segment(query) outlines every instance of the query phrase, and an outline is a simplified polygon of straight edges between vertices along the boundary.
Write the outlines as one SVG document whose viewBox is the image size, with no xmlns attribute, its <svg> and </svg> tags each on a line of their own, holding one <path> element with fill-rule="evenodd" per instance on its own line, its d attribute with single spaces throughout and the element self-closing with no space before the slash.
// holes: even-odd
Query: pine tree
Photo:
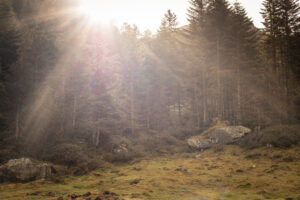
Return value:
<svg viewBox="0 0 300 200">
<path fill-rule="evenodd" d="M 280 121 L 285 121 L 289 118 L 288 116 L 291 109 L 291 94 L 290 90 L 292 83 L 294 79 L 291 74 L 292 62 L 290 56 L 294 53 L 290 52 L 291 47 L 291 41 L 294 35 L 296 35 L 299 30 L 299 6 L 298 1 L 290 0 L 265 0 L 263 3 L 264 7 L 262 13 L 264 19 L 265 33 L 265 43 L 266 53 L 270 52 L 272 63 L 271 65 L 276 78 L 277 85 L 273 88 L 271 93 L 274 95 L 277 93 L 278 98 L 285 99 L 282 103 L 281 110 L 282 116 Z"/>
<path fill-rule="evenodd" d="M 292 89 L 295 84 L 295 78 L 292 73 L 294 65 L 292 58 L 293 53 L 292 50 L 292 42 L 295 35 L 299 34 L 300 28 L 300 17 L 299 13 L 300 9 L 299 2 L 298 0 L 281 0 L 280 3 L 280 22 L 278 26 L 281 31 L 280 45 L 282 69 L 281 68 L 282 76 L 282 86 L 284 89 L 286 101 L 286 106 L 288 118 L 288 121 L 292 121 L 295 115 L 294 111 L 293 100 Z"/>
<path fill-rule="evenodd" d="M 19 100 L 18 96 L 18 92 L 20 89 L 20 85 L 17 84 L 15 78 L 14 66 L 18 57 L 18 52 L 20 35 L 16 27 L 16 22 L 13 11 L 11 7 L 11 1 L 5 0 L 0 2 L 0 98 L 0 122 L 0 130 L 6 129 L 7 130 L 11 129 L 11 127 L 15 127 L 16 134 L 20 133 L 19 132 L 19 126 L 18 122 L 19 118 L 18 111 L 18 104 Z M 15 126 L 11 126 L 11 121 L 14 121 L 13 112 L 18 113 L 14 116 L 16 116 L 16 122 Z"/>
<path fill-rule="evenodd" d="M 171 35 L 175 33 L 177 28 L 178 22 L 176 14 L 170 10 L 168 10 L 166 14 L 164 16 L 161 22 L 160 29 L 159 27 L 158 33 L 159 37 L 160 37 L 166 41 L 171 39 Z"/>
<path fill-rule="evenodd" d="M 5 0 L 0 2 L 0 27 L 1 25 L 0 32 L 0 45 L 0 76 L 4 76 L 9 70 L 10 67 L 12 63 L 14 63 L 17 57 L 18 42 L 19 36 L 17 31 L 16 30 L 16 23 L 14 19 L 13 12 L 9 3 L 9 1 Z"/>
<path fill-rule="evenodd" d="M 246 12 L 244 8 L 242 7 L 240 3 L 236 2 L 235 1 L 232 12 L 232 26 L 230 27 L 232 30 L 232 37 L 230 41 L 232 44 L 233 50 L 232 54 L 234 59 L 232 61 L 235 67 L 236 73 L 236 87 L 237 85 L 236 94 L 236 102 L 235 121 L 238 125 L 242 123 L 242 105 L 246 104 L 242 100 L 242 92 L 244 89 L 242 85 L 242 80 L 246 78 L 242 74 L 252 73 L 251 68 L 253 69 L 257 65 L 256 60 L 258 53 L 256 49 L 258 42 L 257 31 L 252 22 L 248 17 Z M 234 91 L 231 92 L 234 93 Z"/>
<path fill-rule="evenodd" d="M 205 26 L 204 35 L 207 39 L 209 41 L 208 45 L 212 47 L 212 55 L 215 55 L 215 58 L 211 57 L 211 60 L 216 62 L 212 63 L 213 67 L 214 65 L 216 76 L 216 88 L 217 92 L 216 103 L 216 108 L 217 116 L 221 121 L 224 116 L 225 109 L 224 108 L 223 94 L 222 83 L 222 79 L 221 75 L 222 67 L 225 63 L 226 53 L 225 45 L 228 38 L 228 31 L 227 27 L 229 26 L 229 3 L 225 0 L 213 0 L 208 3 L 207 10 Z"/>
</svg>

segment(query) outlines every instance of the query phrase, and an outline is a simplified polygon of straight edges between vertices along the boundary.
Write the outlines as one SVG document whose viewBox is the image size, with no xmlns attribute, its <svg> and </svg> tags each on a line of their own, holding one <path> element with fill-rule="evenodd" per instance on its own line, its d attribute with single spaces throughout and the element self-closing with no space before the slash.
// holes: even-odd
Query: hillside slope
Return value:
<svg viewBox="0 0 300 200">
<path fill-rule="evenodd" d="M 133 161 L 127 164 L 107 164 L 102 168 L 84 176 L 60 178 L 57 184 L 50 180 L 43 183 L 39 181 L 23 184 L 4 184 L 0 185 L 0 199 L 16 200 L 21 199 L 57 199 L 62 196 L 66 199 L 71 199 L 66 196 L 73 194 L 81 195 L 87 192 L 92 192 L 91 199 L 95 199 L 96 195 L 101 191 L 109 191 L 118 194 L 120 199 L 149 199 L 181 200 L 185 199 L 190 200 L 198 199 L 209 200 L 234 199 L 238 200 L 249 199 L 292 199 L 296 200 L 300 199 L 300 145 L 287 149 L 267 148 L 263 148 L 247 151 L 235 146 L 227 146 L 222 152 L 216 152 L 210 150 L 199 153 L 189 153 L 156 157 L 150 157 Z M 80 197 L 76 199 L 85 199 Z"/>
</svg>

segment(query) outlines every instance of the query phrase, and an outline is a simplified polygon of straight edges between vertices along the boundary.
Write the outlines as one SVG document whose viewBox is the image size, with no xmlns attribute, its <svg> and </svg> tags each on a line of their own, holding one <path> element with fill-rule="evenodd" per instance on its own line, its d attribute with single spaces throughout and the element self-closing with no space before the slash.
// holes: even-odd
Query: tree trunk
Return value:
<svg viewBox="0 0 300 200">
<path fill-rule="evenodd" d="M 61 134 L 64 135 L 65 133 L 65 89 L 66 85 L 65 81 L 66 83 L 65 76 L 65 72 L 63 69 L 62 76 L 62 87 L 61 102 L 60 107 L 61 105 L 61 119 L 60 123 L 61 129 Z"/>
<path fill-rule="evenodd" d="M 220 34 L 218 29 L 217 31 L 217 41 L 216 45 L 217 55 L 217 86 L 218 95 L 216 107 L 217 107 L 217 115 L 220 121 L 221 119 L 222 121 L 222 93 L 221 88 L 220 71 L 220 63 L 221 65 L 220 56 Z"/>
<path fill-rule="evenodd" d="M 207 94 L 205 82 L 206 78 L 205 80 L 206 76 L 204 72 L 202 74 L 202 90 L 203 94 L 202 101 L 203 117 L 203 124 L 206 125 L 207 121 Z"/>
<path fill-rule="evenodd" d="M 77 97 L 78 96 L 74 95 L 73 104 L 73 113 L 72 126 L 74 130 L 76 126 L 76 122 L 77 108 Z"/>
<path fill-rule="evenodd" d="M 150 112 L 149 97 L 149 90 L 148 88 L 146 95 L 146 104 L 147 108 L 146 109 L 147 111 L 146 116 L 147 114 L 146 119 L 146 123 L 148 124 L 146 124 L 148 131 L 150 128 Z"/>
<path fill-rule="evenodd" d="M 196 119 L 196 128 L 200 128 L 201 125 L 199 124 L 201 123 L 200 118 L 199 104 L 198 101 L 199 103 L 198 97 L 197 84 L 195 84 L 194 87 L 194 95 L 195 103 Z"/>
<path fill-rule="evenodd" d="M 96 146 L 98 146 L 100 141 L 100 129 L 101 128 L 97 127 L 95 132 L 94 132 L 93 136 L 92 140 L 93 138 L 93 144 Z"/>
<path fill-rule="evenodd" d="M 20 120 L 20 109 L 18 104 L 17 109 L 15 123 L 15 136 L 18 141 L 20 134 L 20 124 L 19 126 Z"/>
<path fill-rule="evenodd" d="M 237 74 L 237 111 L 236 115 L 237 113 L 236 119 L 237 125 L 240 125 L 241 121 L 241 79 L 240 75 L 241 77 L 240 70 L 240 62 L 241 60 L 239 52 L 240 52 L 240 48 L 239 41 L 237 41 L 237 50 L 236 48 L 237 60 L 236 66 Z"/>
<path fill-rule="evenodd" d="M 180 84 L 178 82 L 177 87 L 177 96 L 178 110 L 179 125 L 181 126 L 182 124 L 181 118 L 182 114 L 181 111 L 182 113 L 181 102 L 181 96 L 180 92 L 181 92 L 180 88 Z"/>
<path fill-rule="evenodd" d="M 131 128 L 131 134 L 134 135 L 135 133 L 135 128 L 134 113 L 134 91 L 133 80 L 131 80 L 130 87 L 130 94 L 131 98 L 130 107 L 130 112 Z"/>
</svg>

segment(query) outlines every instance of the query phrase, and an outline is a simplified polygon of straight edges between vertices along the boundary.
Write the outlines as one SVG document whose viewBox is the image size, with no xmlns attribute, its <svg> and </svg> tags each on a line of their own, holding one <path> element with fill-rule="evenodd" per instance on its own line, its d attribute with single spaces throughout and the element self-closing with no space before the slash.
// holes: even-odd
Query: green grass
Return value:
<svg viewBox="0 0 300 200">
<path fill-rule="evenodd" d="M 0 199 L 16 200 L 17 199 L 55 199 L 59 196 L 71 194 L 82 194 L 89 191 L 95 196 L 99 190 L 107 190 L 119 194 L 121 198 L 139 200 L 137 199 L 188 200 L 222 200 L 231 199 L 235 200 L 264 199 L 278 199 L 292 198 L 297 199 L 300 195 L 300 146 L 295 146 L 287 150 L 272 148 L 262 148 L 249 151 L 246 151 L 236 146 L 227 146 L 223 152 L 215 153 L 211 150 L 200 153 L 203 154 L 202 158 L 195 158 L 196 153 L 189 153 L 156 157 L 151 157 L 135 160 L 128 164 L 108 164 L 102 169 L 94 171 L 87 175 L 79 177 L 68 177 L 64 179 L 65 184 L 56 184 L 49 182 L 43 184 L 38 181 L 25 184 L 2 184 L 0 187 Z M 43 195 L 50 191 L 56 193 L 56 197 L 51 197 L 47 198 Z M 42 192 L 37 196 L 28 196 L 27 193 L 37 192 L 36 191 Z M 175 171 L 180 166 L 186 167 L 188 171 Z M 136 179 L 142 179 L 139 183 L 135 185 L 129 184 Z M 254 154 L 261 155 L 250 159 L 244 157 Z M 291 157 L 288 162 L 283 160 L 288 157 Z M 133 169 L 134 167 L 142 169 L 138 171 Z"/>
</svg>

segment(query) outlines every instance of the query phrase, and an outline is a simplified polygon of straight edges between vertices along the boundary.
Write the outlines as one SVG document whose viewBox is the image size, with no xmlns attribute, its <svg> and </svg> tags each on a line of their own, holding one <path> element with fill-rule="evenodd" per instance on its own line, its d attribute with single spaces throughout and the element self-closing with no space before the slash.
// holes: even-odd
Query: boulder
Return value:
<svg viewBox="0 0 300 200">
<path fill-rule="evenodd" d="M 211 139 L 202 138 L 196 137 L 192 137 L 188 139 L 187 142 L 190 147 L 198 149 L 205 149 L 209 148 L 214 144 L 212 140 L 211 142 Z"/>
<path fill-rule="evenodd" d="M 234 139 L 238 139 L 244 136 L 248 133 L 251 132 L 251 129 L 248 128 L 243 126 L 228 126 L 226 127 L 220 128 L 218 129 L 223 130 L 227 133 Z"/>
<path fill-rule="evenodd" d="M 225 126 L 223 127 L 215 127 L 211 128 L 203 133 L 199 136 L 195 136 L 188 139 L 187 142 L 190 147 L 197 149 L 206 149 L 211 147 L 216 144 L 220 144 L 224 145 L 232 143 L 238 140 L 244 136 L 252 130 L 248 128 L 243 126 Z"/>
<path fill-rule="evenodd" d="M 122 145 L 119 145 L 117 146 L 113 149 L 113 151 L 116 155 L 117 154 L 127 154 L 128 152 L 128 150 L 126 146 Z"/>
<path fill-rule="evenodd" d="M 37 162 L 39 161 L 34 161 L 28 158 L 21 158 L 19 159 L 14 159 L 10 160 L 5 164 L 1 166 L 0 167 L 0 181 L 2 182 L 6 181 L 11 182 L 25 182 L 40 179 L 44 179 L 52 175 L 53 170 L 53 166 L 47 163 Z"/>
</svg>

